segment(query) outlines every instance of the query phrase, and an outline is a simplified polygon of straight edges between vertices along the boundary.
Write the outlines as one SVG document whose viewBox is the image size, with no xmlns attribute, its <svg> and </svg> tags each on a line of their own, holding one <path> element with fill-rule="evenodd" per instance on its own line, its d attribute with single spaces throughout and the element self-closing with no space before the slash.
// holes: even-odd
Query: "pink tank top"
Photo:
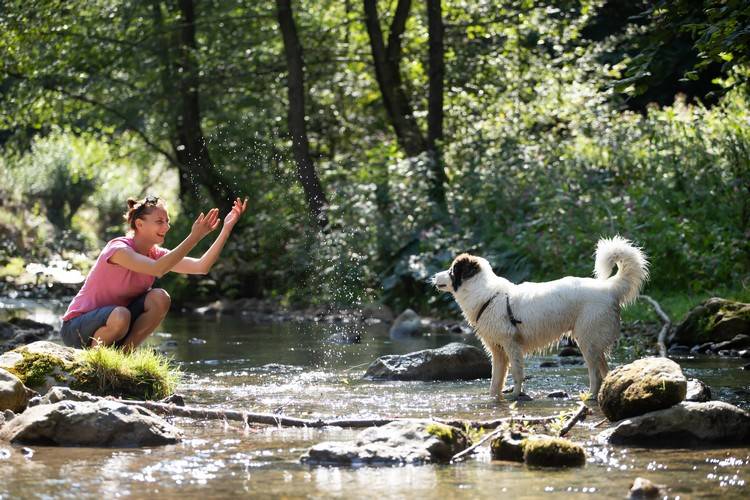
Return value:
<svg viewBox="0 0 750 500">
<path fill-rule="evenodd" d="M 127 248 L 134 248 L 134 242 L 132 237 L 118 237 L 108 242 L 100 254 L 81 288 L 70 304 L 62 320 L 66 321 L 98 308 L 109 305 L 126 306 L 137 297 L 150 289 L 155 280 L 154 276 L 132 271 L 109 261 L 111 257 L 117 250 Z M 170 250 L 155 246 L 150 251 L 148 257 L 156 261 Z"/>
</svg>

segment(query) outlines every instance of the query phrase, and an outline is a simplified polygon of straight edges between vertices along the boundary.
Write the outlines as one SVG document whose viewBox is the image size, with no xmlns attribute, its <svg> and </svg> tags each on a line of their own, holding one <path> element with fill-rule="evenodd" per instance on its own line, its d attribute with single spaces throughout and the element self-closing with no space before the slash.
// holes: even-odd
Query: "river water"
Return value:
<svg viewBox="0 0 750 500">
<path fill-rule="evenodd" d="M 321 467 L 300 465 L 299 458 L 309 446 L 324 440 L 348 440 L 356 437 L 356 430 L 336 429 L 320 430 L 245 426 L 237 422 L 172 419 L 185 435 L 178 445 L 139 449 L 108 449 L 0 446 L 0 498 L 220 498 L 240 495 L 258 498 L 556 498 L 624 498 L 634 477 L 641 476 L 668 486 L 671 498 L 749 498 L 750 447 L 703 450 L 661 450 L 599 446 L 591 437 L 606 427 L 590 428 L 604 417 L 595 407 L 594 415 L 574 428 L 569 437 L 585 445 L 588 462 L 585 467 L 559 470 L 529 468 L 522 464 L 492 461 L 486 449 L 461 464 L 390 467 Z M 149 344 L 172 355 L 185 374 L 179 390 L 189 405 L 281 413 L 298 417 L 384 417 L 393 416 L 489 419 L 510 416 L 512 411 L 533 415 L 549 415 L 575 408 L 578 393 L 587 389 L 587 373 L 582 365 L 541 368 L 540 363 L 555 356 L 537 356 L 528 358 L 525 390 L 536 399 L 511 406 L 509 402 L 495 402 L 488 395 L 488 380 L 461 382 L 376 382 L 361 380 L 367 365 L 380 355 L 438 347 L 454 340 L 477 344 L 471 336 L 442 334 L 404 340 L 389 339 L 385 326 L 353 324 L 316 325 L 310 324 L 254 325 L 232 316 L 213 320 L 172 314 L 159 328 Z M 701 378 L 713 388 L 715 397 L 747 408 L 750 372 L 742 370 L 741 359 L 678 359 L 689 377 Z M 346 345 L 329 342 L 329 335 L 355 331 L 361 334 L 362 343 Z M 565 400 L 547 399 L 546 393 L 562 389 L 573 396 Z M 43 307 L 32 308 L 32 317 L 42 318 L 50 312 Z M 625 351 L 612 364 L 630 361 Z"/>
</svg>

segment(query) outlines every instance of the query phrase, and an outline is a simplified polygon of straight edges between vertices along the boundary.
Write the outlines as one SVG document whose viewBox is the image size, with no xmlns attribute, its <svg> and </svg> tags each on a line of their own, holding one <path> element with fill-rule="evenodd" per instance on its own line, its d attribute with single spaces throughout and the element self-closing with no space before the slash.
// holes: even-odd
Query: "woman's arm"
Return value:
<svg viewBox="0 0 750 500">
<path fill-rule="evenodd" d="M 211 209 L 205 217 L 202 212 L 194 223 L 190 234 L 176 247 L 157 260 L 152 259 L 138 253 L 130 248 L 117 250 L 110 258 L 111 262 L 133 271 L 158 277 L 162 276 L 174 268 L 195 246 L 200 240 L 217 227 L 219 223 L 218 214 L 218 209 Z"/>
<path fill-rule="evenodd" d="M 227 240 L 238 220 L 247 208 L 247 198 L 242 202 L 239 198 L 235 201 L 232 209 L 225 219 L 222 229 L 216 239 L 206 252 L 199 259 L 187 257 L 182 258 L 171 270 L 174 272 L 186 274 L 206 274 L 211 268 L 217 260 Z"/>
</svg>

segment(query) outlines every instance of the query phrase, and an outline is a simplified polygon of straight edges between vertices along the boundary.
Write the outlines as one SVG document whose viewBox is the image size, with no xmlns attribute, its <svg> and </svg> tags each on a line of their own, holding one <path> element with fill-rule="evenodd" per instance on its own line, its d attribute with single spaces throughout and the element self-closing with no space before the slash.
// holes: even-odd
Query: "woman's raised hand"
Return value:
<svg viewBox="0 0 750 500">
<path fill-rule="evenodd" d="M 219 212 L 218 208 L 213 208 L 205 215 L 201 212 L 195 221 L 192 227 L 191 234 L 201 239 L 218 227 L 220 223 L 219 216 Z"/>
<path fill-rule="evenodd" d="M 231 229 L 237 222 L 240 218 L 242 214 L 246 211 L 247 207 L 248 198 L 246 197 L 243 202 L 240 198 L 237 198 L 234 203 L 231 211 L 227 215 L 224 220 L 225 227 L 229 227 Z"/>
</svg>

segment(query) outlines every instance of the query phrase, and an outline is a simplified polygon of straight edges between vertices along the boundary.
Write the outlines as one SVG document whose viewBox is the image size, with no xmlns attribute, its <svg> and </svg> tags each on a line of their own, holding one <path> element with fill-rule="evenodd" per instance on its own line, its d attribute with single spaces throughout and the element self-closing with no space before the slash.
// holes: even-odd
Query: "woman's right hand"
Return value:
<svg viewBox="0 0 750 500">
<path fill-rule="evenodd" d="M 213 208 L 206 214 L 201 213 L 197 218 L 194 223 L 190 234 L 199 239 L 203 238 L 218 227 L 220 223 L 218 208 Z"/>
</svg>

